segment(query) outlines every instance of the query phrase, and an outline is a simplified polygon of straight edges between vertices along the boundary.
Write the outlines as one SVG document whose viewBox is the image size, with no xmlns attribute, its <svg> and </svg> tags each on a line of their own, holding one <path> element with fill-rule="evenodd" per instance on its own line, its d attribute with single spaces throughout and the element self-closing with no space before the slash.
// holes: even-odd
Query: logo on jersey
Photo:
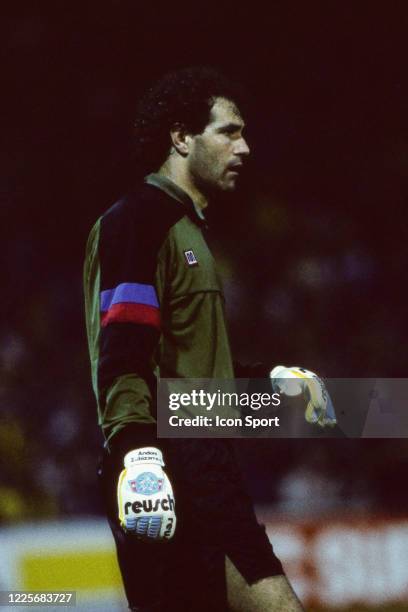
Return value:
<svg viewBox="0 0 408 612">
<path fill-rule="evenodd" d="M 187 250 L 183 252 L 188 265 L 190 266 L 194 266 L 198 265 L 198 261 L 193 251 L 194 250 Z"/>
</svg>

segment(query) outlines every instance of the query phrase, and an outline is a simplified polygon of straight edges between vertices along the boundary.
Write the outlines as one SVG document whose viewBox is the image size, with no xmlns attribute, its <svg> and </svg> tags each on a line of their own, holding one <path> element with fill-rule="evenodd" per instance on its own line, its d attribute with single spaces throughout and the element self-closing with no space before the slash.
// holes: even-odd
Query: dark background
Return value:
<svg viewBox="0 0 408 612">
<path fill-rule="evenodd" d="M 245 85 L 251 102 L 247 125 L 252 158 L 237 197 L 214 203 L 208 213 L 213 235 L 212 244 L 225 280 L 232 345 L 238 360 L 302 365 L 330 377 L 406 377 L 405 283 L 408 242 L 406 236 L 408 167 L 406 37 L 408 22 L 404 3 L 282 2 L 269 4 L 268 14 L 257 3 L 247 7 L 202 4 L 192 7 L 155 5 L 113 0 L 109 2 L 38 4 L 24 10 L 10 7 L 3 17 L 2 46 L 6 62 L 2 72 L 1 231 L 3 314 L 0 323 L 0 519 L 6 522 L 27 517 L 100 512 L 95 481 L 95 462 L 100 439 L 91 389 L 82 304 L 81 271 L 86 238 L 94 220 L 132 184 L 131 126 L 138 97 L 153 80 L 171 68 L 203 63 L 215 66 Z M 275 504 L 273 508 L 287 512 L 346 511 L 407 512 L 408 500 L 401 482 L 408 463 L 408 443 L 404 440 L 283 440 L 240 443 L 241 455 L 256 500 Z"/>
</svg>

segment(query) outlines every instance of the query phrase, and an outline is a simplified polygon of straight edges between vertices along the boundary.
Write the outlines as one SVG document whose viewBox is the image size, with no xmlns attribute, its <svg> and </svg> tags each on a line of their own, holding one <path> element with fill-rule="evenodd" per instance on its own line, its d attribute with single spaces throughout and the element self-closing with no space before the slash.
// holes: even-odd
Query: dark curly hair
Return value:
<svg viewBox="0 0 408 612">
<path fill-rule="evenodd" d="M 232 101 L 242 110 L 244 103 L 244 95 L 239 85 L 231 81 L 211 67 L 191 67 L 178 70 L 167 74 L 151 87 L 139 102 L 134 125 L 134 151 L 139 168 L 143 172 L 157 170 L 167 158 L 171 144 L 169 131 L 176 124 L 181 124 L 189 134 L 200 134 L 209 122 L 210 112 L 216 97 L 223 97 Z"/>
</svg>

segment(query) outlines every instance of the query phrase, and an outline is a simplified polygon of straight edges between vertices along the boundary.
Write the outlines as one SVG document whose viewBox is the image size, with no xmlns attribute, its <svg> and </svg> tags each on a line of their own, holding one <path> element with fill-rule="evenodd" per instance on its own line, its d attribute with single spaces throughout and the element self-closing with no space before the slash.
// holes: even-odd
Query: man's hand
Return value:
<svg viewBox="0 0 408 612">
<path fill-rule="evenodd" d="M 166 541 L 173 537 L 176 526 L 175 503 L 172 487 L 168 478 L 162 468 L 164 464 L 161 451 L 153 447 L 145 447 L 128 452 L 123 460 L 125 468 L 120 474 L 117 491 L 118 498 L 119 520 L 124 530 L 148 541 Z"/>
<path fill-rule="evenodd" d="M 303 368 L 295 367 L 276 366 L 270 373 L 272 387 L 274 391 L 287 396 L 296 396 L 302 394 L 307 404 L 305 414 L 306 421 L 312 424 L 316 424 L 322 427 L 329 426 L 335 426 L 337 422 L 333 405 L 324 383 L 316 374 Z"/>
</svg>

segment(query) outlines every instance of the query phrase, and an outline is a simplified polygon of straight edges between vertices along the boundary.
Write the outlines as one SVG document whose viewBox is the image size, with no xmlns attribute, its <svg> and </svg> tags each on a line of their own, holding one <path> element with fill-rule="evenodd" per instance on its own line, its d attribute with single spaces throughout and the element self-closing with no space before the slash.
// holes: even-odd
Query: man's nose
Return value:
<svg viewBox="0 0 408 612">
<path fill-rule="evenodd" d="M 236 143 L 236 146 L 234 151 L 235 155 L 246 156 L 250 154 L 250 150 L 248 145 L 246 141 L 242 136 Z"/>
</svg>

